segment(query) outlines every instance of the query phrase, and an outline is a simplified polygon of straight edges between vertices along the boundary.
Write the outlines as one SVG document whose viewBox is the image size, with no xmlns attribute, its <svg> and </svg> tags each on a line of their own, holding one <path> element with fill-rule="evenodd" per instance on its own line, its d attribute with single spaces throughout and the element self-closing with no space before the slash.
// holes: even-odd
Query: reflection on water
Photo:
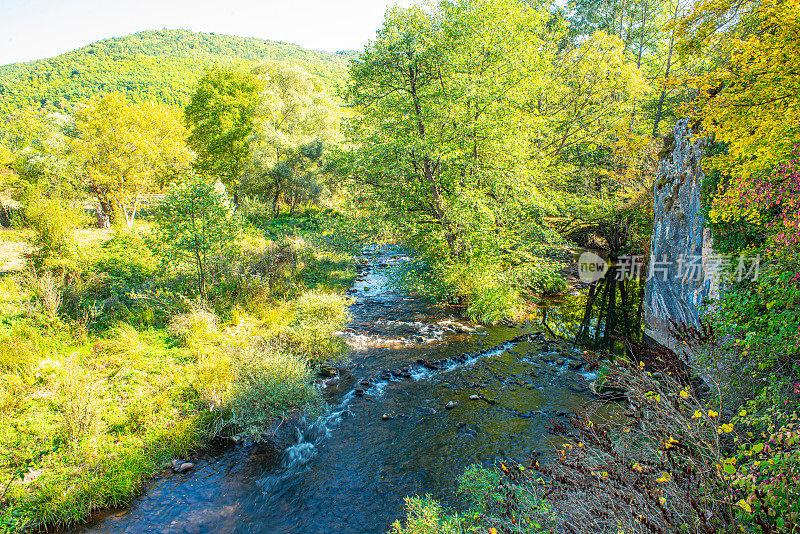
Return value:
<svg viewBox="0 0 800 534">
<path fill-rule="evenodd" d="M 341 334 L 351 347 L 352 371 L 325 389 L 330 408 L 327 416 L 298 428 L 294 440 L 278 457 L 242 445 L 200 460 L 194 470 L 186 474 L 167 474 L 149 484 L 146 492 L 125 511 L 109 515 L 81 532 L 375 533 L 386 532 L 391 522 L 402 516 L 403 496 L 428 493 L 453 506 L 458 475 L 471 463 L 488 463 L 504 458 L 525 462 L 534 452 L 551 450 L 548 424 L 586 402 L 586 374 L 580 370 L 579 352 L 570 345 L 541 337 L 509 343 L 523 333 L 542 329 L 534 324 L 525 329 L 477 326 L 460 319 L 454 310 L 435 306 L 397 291 L 388 284 L 387 270 L 408 259 L 398 250 L 389 247 L 366 251 L 372 268 L 354 284 L 351 324 Z M 557 336 L 567 336 L 577 314 L 566 307 L 548 309 L 541 320 Z M 416 363 L 420 360 L 443 363 L 426 367 Z M 407 370 L 405 376 L 395 376 L 386 370 Z M 476 393 L 493 402 L 469 399 Z M 449 401 L 457 403 L 452 409 L 445 409 Z"/>
</svg>

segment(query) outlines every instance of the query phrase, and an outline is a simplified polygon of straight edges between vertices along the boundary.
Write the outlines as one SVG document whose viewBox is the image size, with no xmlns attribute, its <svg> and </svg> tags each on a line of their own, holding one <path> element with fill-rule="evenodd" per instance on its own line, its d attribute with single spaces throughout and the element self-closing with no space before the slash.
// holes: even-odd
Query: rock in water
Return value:
<svg viewBox="0 0 800 534">
<path fill-rule="evenodd" d="M 446 409 L 450 410 L 454 408 L 458 405 L 458 402 L 454 401 L 450 401 L 445 405 Z"/>
<path fill-rule="evenodd" d="M 353 393 L 357 396 L 362 397 L 365 395 L 365 391 L 364 390 L 360 388 L 356 388 Z"/>
<path fill-rule="evenodd" d="M 386 413 L 385 412 L 382 416 L 382 419 L 385 420 L 389 420 L 394 419 L 394 416 L 390 414 Z"/>
<path fill-rule="evenodd" d="M 568 366 L 569 369 L 575 371 L 580 370 L 583 365 L 583 361 L 579 361 L 575 360 L 577 361 L 571 361 Z"/>
<path fill-rule="evenodd" d="M 556 364 L 560 366 L 565 364 L 566 363 L 566 359 L 562 358 L 558 358 L 556 361 Z"/>
<path fill-rule="evenodd" d="M 472 395 L 470 395 L 469 398 L 471 400 L 479 400 L 481 399 L 480 395 L 474 394 Z"/>
<path fill-rule="evenodd" d="M 190 470 L 194 467 L 195 464 L 190 462 L 184 462 L 186 463 L 182 463 L 178 469 L 179 472 L 186 472 Z"/>
</svg>

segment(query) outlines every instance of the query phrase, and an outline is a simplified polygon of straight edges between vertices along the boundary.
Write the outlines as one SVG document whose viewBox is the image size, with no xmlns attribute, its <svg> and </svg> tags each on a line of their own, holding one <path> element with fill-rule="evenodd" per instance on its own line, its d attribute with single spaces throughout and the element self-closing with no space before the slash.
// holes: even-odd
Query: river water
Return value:
<svg viewBox="0 0 800 534">
<path fill-rule="evenodd" d="M 325 392 L 331 411 L 316 422 L 290 430 L 288 446 L 277 456 L 243 444 L 199 459 L 195 468 L 186 474 L 164 473 L 148 484 L 143 495 L 122 511 L 109 513 L 78 532 L 105 533 L 386 533 L 392 522 L 402 517 L 404 496 L 430 494 L 446 505 L 459 506 L 456 492 L 458 475 L 470 464 L 509 460 L 528 463 L 532 454 L 548 453 L 553 445 L 547 430 L 552 422 L 587 403 L 586 381 L 593 375 L 569 368 L 569 361 L 579 361 L 579 351 L 566 344 L 534 334 L 537 328 L 482 327 L 458 317 L 457 312 L 392 289 L 389 272 L 408 259 L 399 248 L 365 248 L 364 255 L 369 265 L 352 288 L 351 322 L 342 334 L 351 347 L 349 373 L 328 383 Z M 420 358 L 428 362 L 444 361 L 430 369 L 416 363 Z M 404 371 L 403 376 L 389 378 L 388 370 Z M 445 408 L 449 401 L 459 403 L 453 409 Z M 469 400 L 478 393 L 487 400 Z"/>
</svg>

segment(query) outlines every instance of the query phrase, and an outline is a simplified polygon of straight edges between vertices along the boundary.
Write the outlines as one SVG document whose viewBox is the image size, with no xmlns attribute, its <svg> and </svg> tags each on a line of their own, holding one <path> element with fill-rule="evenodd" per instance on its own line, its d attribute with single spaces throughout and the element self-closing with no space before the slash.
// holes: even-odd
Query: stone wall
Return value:
<svg viewBox="0 0 800 534">
<path fill-rule="evenodd" d="M 719 289 L 717 282 L 704 275 L 712 271 L 708 267 L 712 246 L 710 230 L 706 229 L 700 206 L 700 191 L 703 178 L 701 160 L 705 152 L 706 140 L 695 138 L 687 119 L 677 121 L 672 135 L 666 137 L 660 156 L 654 188 L 654 223 L 650 248 L 650 275 L 646 284 L 644 314 L 645 335 L 684 357 L 685 362 L 695 367 L 695 356 L 669 334 L 670 321 L 697 326 L 702 303 L 718 297 Z"/>
</svg>

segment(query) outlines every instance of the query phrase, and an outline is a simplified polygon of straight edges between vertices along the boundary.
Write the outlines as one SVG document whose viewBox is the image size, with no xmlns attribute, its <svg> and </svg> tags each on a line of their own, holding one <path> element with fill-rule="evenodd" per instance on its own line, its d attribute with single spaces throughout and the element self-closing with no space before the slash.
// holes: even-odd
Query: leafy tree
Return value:
<svg viewBox="0 0 800 534">
<path fill-rule="evenodd" d="M 727 60 L 720 63 L 719 67 L 687 81 L 698 86 L 699 97 L 691 107 L 692 114 L 701 119 L 704 131 L 718 142 L 727 145 L 727 150 L 709 159 L 704 165 L 739 179 L 747 179 L 752 175 L 769 171 L 788 157 L 800 139 L 800 23 L 798 0 L 751 0 L 741 1 L 725 0 L 698 4 L 692 14 L 681 23 L 680 47 L 684 53 L 701 53 L 717 47 L 716 53 Z"/>
<path fill-rule="evenodd" d="M 185 133 L 176 110 L 170 107 L 153 103 L 129 104 L 121 94 L 111 93 L 90 100 L 75 114 L 75 134 L 71 142 L 71 148 L 80 168 L 82 184 L 87 191 L 97 197 L 105 213 L 117 215 L 117 207 L 123 213 L 128 227 L 133 224 L 140 197 L 145 192 L 157 190 L 178 177 L 188 167 L 190 155 L 184 144 Z"/>
<path fill-rule="evenodd" d="M 229 67 L 217 67 L 204 75 L 199 82 L 184 113 L 186 123 L 191 132 L 187 141 L 197 156 L 194 166 L 199 173 L 209 175 L 221 180 L 234 195 L 234 204 L 238 205 L 240 180 L 251 155 L 251 143 L 255 128 L 255 118 L 259 103 L 260 83 L 254 75 Z"/>
<path fill-rule="evenodd" d="M 301 69 L 274 62 L 266 62 L 251 72 L 260 82 L 259 105 L 257 109 L 252 147 L 252 159 L 247 170 L 248 193 L 272 198 L 273 213 L 278 214 L 280 196 L 286 197 L 292 213 L 299 202 L 318 197 L 322 190 L 319 175 L 324 165 L 324 153 L 327 146 L 338 140 L 340 111 L 338 106 L 327 93 L 321 81 Z"/>
<path fill-rule="evenodd" d="M 5 151 L 7 164 L 20 178 L 29 184 L 34 184 L 55 194 L 70 196 L 77 169 L 68 149 L 68 135 L 71 125 L 71 120 L 68 116 L 47 111 L 34 107 L 25 107 L 14 111 L 8 118 L 0 131 L 0 145 Z"/>
<path fill-rule="evenodd" d="M 198 293 L 205 297 L 207 293 L 208 262 L 210 258 L 232 252 L 235 248 L 240 230 L 238 220 L 232 213 L 226 197 L 217 183 L 193 174 L 184 182 L 172 187 L 155 214 L 155 240 L 172 266 L 190 265 L 197 274 Z"/>
</svg>

